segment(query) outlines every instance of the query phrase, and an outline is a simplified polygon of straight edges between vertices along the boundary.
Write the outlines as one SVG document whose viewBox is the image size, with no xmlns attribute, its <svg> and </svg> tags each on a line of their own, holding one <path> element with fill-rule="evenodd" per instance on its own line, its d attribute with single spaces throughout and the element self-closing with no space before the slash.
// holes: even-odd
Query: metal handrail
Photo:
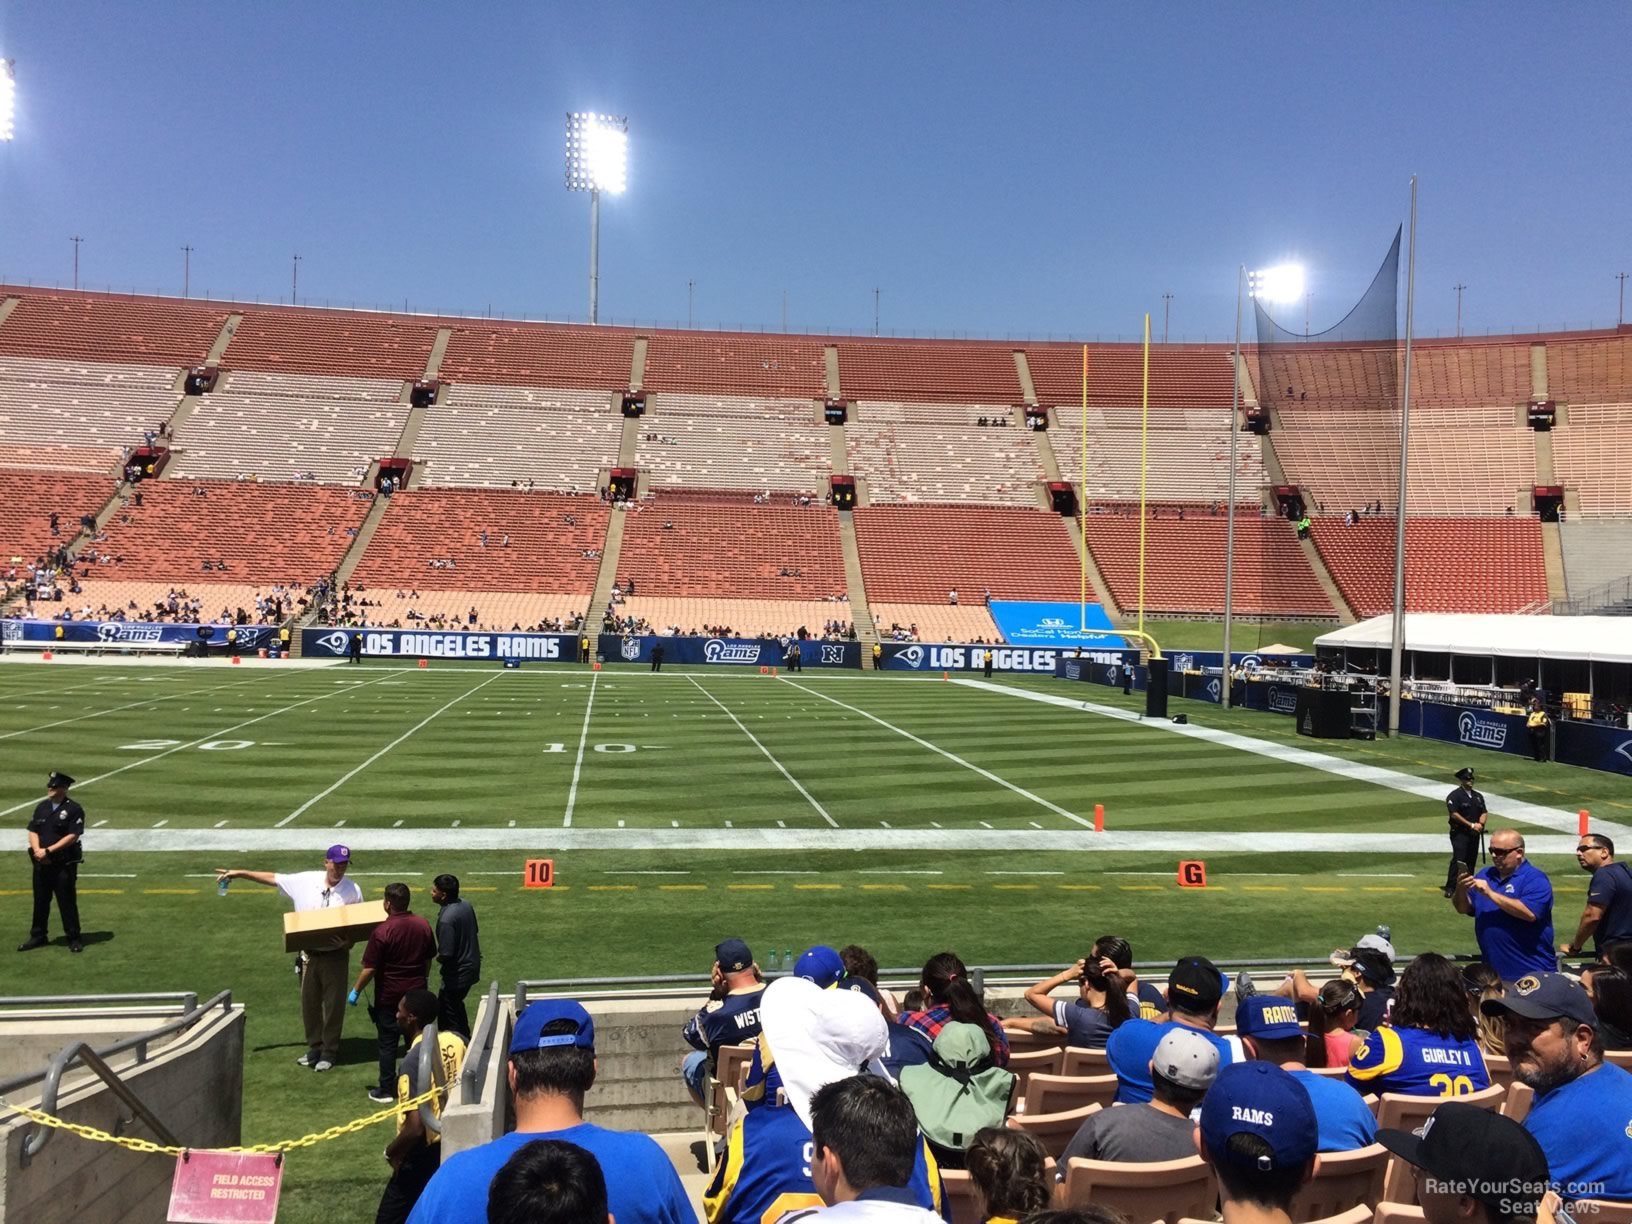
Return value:
<svg viewBox="0 0 1632 1224">
<path fill-rule="evenodd" d="M 48 1081 L 49 1104 L 42 1098 L 41 1111 L 55 1115 L 56 1109 L 56 1091 L 62 1068 L 72 1061 L 80 1061 L 97 1075 L 106 1085 L 134 1114 L 145 1122 L 153 1134 L 166 1146 L 181 1146 L 179 1140 L 136 1095 L 118 1074 L 90 1047 L 82 1042 L 75 1042 L 64 1049 L 54 1061 L 50 1072 L 59 1078 Z M 54 1129 L 42 1125 L 24 1139 L 18 1162 L 25 1167 L 43 1149 Z M 123 1125 L 116 1123 L 115 1134 L 120 1132 Z"/>
<path fill-rule="evenodd" d="M 481 1099 L 481 1085 L 492 1050 L 493 1038 L 496 1030 L 499 1005 L 499 983 L 496 979 L 491 983 L 486 999 L 487 1007 L 472 1031 L 460 1077 L 461 1088 L 460 1103 L 466 1105 L 479 1104 Z"/>
<path fill-rule="evenodd" d="M 230 1012 L 232 1004 L 231 992 L 223 990 L 202 1004 L 155 1028 L 123 1039 L 97 1051 L 82 1042 L 73 1042 L 58 1053 L 43 1072 L 34 1072 L 0 1082 L 0 1096 L 7 1096 L 22 1088 L 41 1081 L 40 1111 L 55 1115 L 62 1077 L 73 1062 L 82 1061 L 100 1076 L 124 1100 L 129 1090 L 107 1064 L 113 1057 L 135 1050 L 137 1066 L 147 1062 L 149 1045 L 156 1040 L 191 1027 L 219 1007 L 224 1012 Z M 24 1142 L 22 1157 L 25 1161 L 43 1149 L 53 1131 L 41 1125 Z M 145 1108 L 131 1104 L 153 1126 L 158 1125 Z"/>
<path fill-rule="evenodd" d="M 198 999 L 196 992 L 141 992 L 135 993 L 87 995 L 55 995 L 0 997 L 0 1009 L 27 1006 L 71 1005 L 98 1005 L 151 1002 L 155 1003 L 180 1002 L 183 1012 L 190 1012 L 197 1009 Z M 3 1010 L 0 1010 L 0 1019 L 4 1019 Z"/>
<path fill-rule="evenodd" d="M 443 1076 L 442 1063 L 437 1023 L 433 1020 L 423 1028 L 420 1041 L 420 1057 L 412 1090 L 414 1096 L 421 1096 L 434 1085 L 440 1089 L 443 1101 L 447 1099 L 447 1083 Z M 438 1111 L 433 1108 L 434 1100 L 421 1102 L 419 1113 L 422 1124 L 428 1133 L 440 1135 L 442 1127 Z"/>
</svg>

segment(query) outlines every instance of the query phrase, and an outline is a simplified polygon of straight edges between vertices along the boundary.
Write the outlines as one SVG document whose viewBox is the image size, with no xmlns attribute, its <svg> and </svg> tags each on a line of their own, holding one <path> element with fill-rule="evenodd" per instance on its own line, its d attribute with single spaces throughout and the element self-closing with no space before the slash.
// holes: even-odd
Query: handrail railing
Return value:
<svg viewBox="0 0 1632 1224">
<path fill-rule="evenodd" d="M 421 1096 L 434 1085 L 439 1089 L 444 1103 L 448 1098 L 448 1086 L 442 1064 L 437 1023 L 433 1020 L 423 1028 L 420 1040 L 420 1057 L 416 1070 L 415 1081 L 411 1088 L 414 1096 Z M 419 1105 L 419 1114 L 426 1133 L 440 1135 L 442 1126 L 439 1114 L 434 1101 L 428 1099 Z"/>
<path fill-rule="evenodd" d="M 487 1007 L 479 1017 L 470 1039 L 460 1077 L 461 1090 L 460 1103 L 466 1105 L 479 1104 L 481 1099 L 481 1086 L 492 1051 L 494 1035 L 496 1031 L 500 997 L 498 980 L 491 982 L 486 999 Z"/>
<path fill-rule="evenodd" d="M 198 999 L 196 992 L 140 992 L 134 993 L 87 995 L 83 994 L 0 997 L 0 1020 L 5 1018 L 5 1010 L 14 1007 L 30 1007 L 60 1005 L 76 1005 L 99 1006 L 114 1004 L 175 1002 L 180 1004 L 183 1012 L 190 1012 L 197 1009 Z"/>
<path fill-rule="evenodd" d="M 46 1069 L 0 1081 L 0 1096 L 10 1095 L 19 1089 L 42 1081 L 39 1109 L 55 1115 L 62 1078 L 73 1062 L 82 1062 L 98 1075 L 158 1133 L 167 1134 L 148 1110 L 137 1101 L 108 1063 L 119 1055 L 135 1050 L 137 1066 L 147 1062 L 150 1043 L 189 1028 L 216 1010 L 230 1012 L 232 1004 L 231 991 L 221 991 L 207 1001 L 152 1029 L 130 1036 L 100 1049 L 93 1049 L 84 1042 L 72 1042 L 56 1055 Z M 52 1130 L 40 1125 L 24 1141 L 21 1157 L 25 1162 L 40 1151 L 49 1140 Z"/>
</svg>

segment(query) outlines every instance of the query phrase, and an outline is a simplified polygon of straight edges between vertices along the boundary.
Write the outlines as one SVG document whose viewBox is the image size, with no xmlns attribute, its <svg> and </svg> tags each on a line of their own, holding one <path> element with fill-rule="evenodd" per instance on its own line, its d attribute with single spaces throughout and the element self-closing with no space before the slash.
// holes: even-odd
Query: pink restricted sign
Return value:
<svg viewBox="0 0 1632 1224">
<path fill-rule="evenodd" d="M 171 1224 L 275 1224 L 282 1174 L 282 1158 L 274 1154 L 245 1154 L 190 1150 L 177 1159 L 167 1217 Z"/>
</svg>

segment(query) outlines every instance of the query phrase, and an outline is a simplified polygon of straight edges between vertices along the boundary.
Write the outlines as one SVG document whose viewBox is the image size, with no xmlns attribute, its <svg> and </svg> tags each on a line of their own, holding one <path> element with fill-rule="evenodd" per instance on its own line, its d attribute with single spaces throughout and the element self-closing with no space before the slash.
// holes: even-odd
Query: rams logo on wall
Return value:
<svg viewBox="0 0 1632 1224">
<path fill-rule="evenodd" d="M 919 645 L 911 645 L 898 652 L 897 657 L 903 660 L 911 667 L 916 668 L 923 662 L 923 647 Z"/>
<path fill-rule="evenodd" d="M 319 646 L 326 651 L 336 654 L 341 654 L 346 652 L 349 645 L 349 635 L 341 630 L 322 636 L 318 641 Z"/>
</svg>

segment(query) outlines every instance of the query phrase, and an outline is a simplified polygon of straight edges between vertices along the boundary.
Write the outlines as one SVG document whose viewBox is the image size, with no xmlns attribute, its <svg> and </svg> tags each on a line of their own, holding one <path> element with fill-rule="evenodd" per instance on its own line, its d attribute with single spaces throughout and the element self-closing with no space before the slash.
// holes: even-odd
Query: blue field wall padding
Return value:
<svg viewBox="0 0 1632 1224">
<path fill-rule="evenodd" d="M 197 643 L 200 639 L 197 624 L 152 623 L 132 621 L 68 621 L 6 620 L 0 623 L 0 640 L 7 642 L 50 643 L 57 640 L 77 644 L 129 645 L 134 647 Z M 225 647 L 228 628 L 237 628 L 235 645 L 247 651 L 276 643 L 278 630 L 276 626 L 233 626 L 212 623 L 209 642 L 212 647 Z M 56 638 L 56 629 L 60 626 L 64 631 L 61 639 Z"/>
<path fill-rule="evenodd" d="M 1083 605 L 1067 602 L 1029 602 L 992 599 L 988 608 L 1005 644 L 1018 647 L 1063 648 L 1076 646 L 1113 649 L 1125 647 L 1127 643 L 1115 630 L 1102 605 L 1090 602 L 1086 607 L 1086 631 L 1082 627 L 1084 619 Z"/>
<path fill-rule="evenodd" d="M 778 640 L 700 637 L 632 636 L 601 634 L 597 640 L 597 652 L 605 662 L 650 663 L 654 646 L 661 645 L 664 651 L 664 664 L 706 664 L 742 667 L 786 667 L 786 647 Z M 809 639 L 798 642 L 801 666 L 809 668 L 840 668 L 859 669 L 861 665 L 861 648 L 858 642 Z"/>
<path fill-rule="evenodd" d="M 993 652 L 993 672 L 1055 675 L 1060 656 L 1070 653 L 1062 650 L 977 644 L 942 644 L 883 642 L 880 662 L 883 670 L 929 672 L 981 673 L 984 669 L 983 653 L 988 649 Z"/>
</svg>

